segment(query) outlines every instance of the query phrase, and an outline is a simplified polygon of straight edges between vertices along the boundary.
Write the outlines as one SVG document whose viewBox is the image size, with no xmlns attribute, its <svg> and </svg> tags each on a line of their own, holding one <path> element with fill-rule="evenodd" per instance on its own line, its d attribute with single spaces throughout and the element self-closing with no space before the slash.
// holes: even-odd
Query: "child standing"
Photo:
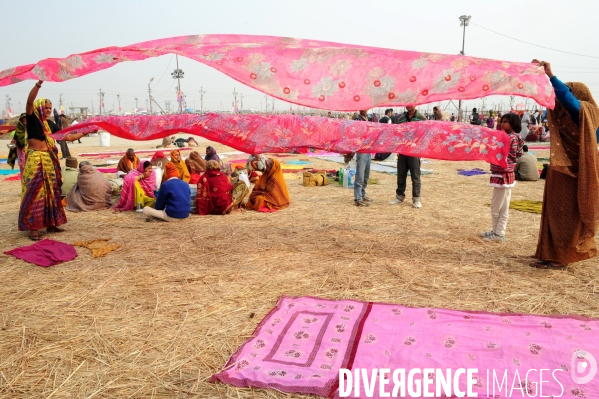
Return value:
<svg viewBox="0 0 599 399">
<path fill-rule="evenodd" d="M 507 159 L 507 169 L 491 163 L 491 169 L 490 186 L 494 188 L 491 202 L 492 230 L 478 234 L 485 240 L 489 242 L 494 241 L 505 242 L 505 232 L 509 215 L 509 207 L 512 187 L 515 186 L 515 176 L 514 169 L 518 159 L 523 153 L 523 141 L 518 134 L 521 132 L 521 123 L 520 118 L 515 114 L 509 113 L 501 117 L 501 125 L 502 129 L 510 138 L 510 147 Z"/>
</svg>

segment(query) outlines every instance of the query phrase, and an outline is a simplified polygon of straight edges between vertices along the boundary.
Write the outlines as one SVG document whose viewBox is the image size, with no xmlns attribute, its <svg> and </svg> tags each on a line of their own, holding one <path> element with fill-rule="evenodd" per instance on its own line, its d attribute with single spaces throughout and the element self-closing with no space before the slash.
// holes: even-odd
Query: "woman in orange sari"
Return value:
<svg viewBox="0 0 599 399">
<path fill-rule="evenodd" d="M 185 182 L 189 183 L 190 178 L 190 174 L 188 169 L 184 161 L 182 160 L 181 155 L 179 150 L 174 150 L 170 152 L 171 161 L 175 166 L 179 172 L 179 178 Z M 162 183 L 164 183 L 167 179 L 165 173 L 163 176 Z"/>
<path fill-rule="evenodd" d="M 58 130 L 55 124 L 46 119 L 52 114 L 52 104 L 50 100 L 43 98 L 35 99 L 43 82 L 39 80 L 29 94 L 26 105 L 27 145 L 24 150 L 27 156 L 22 178 L 22 199 L 18 219 L 18 230 L 29 232 L 29 238 L 34 241 L 40 241 L 39 230 L 45 228 L 50 232 L 62 232 L 61 225 L 66 223 L 67 219 L 61 199 L 61 189 L 62 181 L 61 168 L 55 143 L 51 135 Z M 71 141 L 77 140 L 86 134 L 82 133 L 65 135 L 64 140 Z"/>
<path fill-rule="evenodd" d="M 252 155 L 248 160 L 248 170 L 256 170 L 262 172 L 262 176 L 258 179 L 246 205 L 247 209 L 264 212 L 273 212 L 287 207 L 290 202 L 290 197 L 284 179 L 282 170 L 280 164 L 276 159 L 266 158 L 261 155 Z"/>
</svg>

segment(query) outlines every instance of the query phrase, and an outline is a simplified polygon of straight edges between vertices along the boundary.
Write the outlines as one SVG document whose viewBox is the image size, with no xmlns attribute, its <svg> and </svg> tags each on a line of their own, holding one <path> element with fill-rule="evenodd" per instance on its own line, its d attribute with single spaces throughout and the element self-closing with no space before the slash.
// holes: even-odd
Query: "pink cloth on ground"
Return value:
<svg viewBox="0 0 599 399">
<path fill-rule="evenodd" d="M 4 254 L 13 256 L 27 262 L 35 264 L 39 266 L 46 267 L 52 266 L 64 262 L 69 261 L 77 257 L 77 253 L 75 249 L 72 245 L 61 242 L 48 239 L 45 239 L 28 246 L 19 247 L 9 251 L 4 252 Z"/>
<path fill-rule="evenodd" d="M 99 172 L 104 173 L 115 173 L 117 172 L 117 168 L 97 167 L 99 168 L 96 168 Z"/>
<path fill-rule="evenodd" d="M 21 179 L 21 175 L 19 174 L 17 175 L 11 176 L 3 179 L 3 181 L 20 181 Z"/>
<path fill-rule="evenodd" d="M 229 359 L 222 371 L 212 376 L 211 381 L 220 381 L 239 387 L 271 388 L 290 393 L 314 394 L 329 397 L 338 396 L 339 369 L 375 368 L 406 369 L 406 377 L 410 369 L 427 368 L 447 370 L 478 368 L 474 390 L 481 397 L 486 397 L 495 370 L 500 380 L 507 369 L 510 389 L 518 369 L 524 382 L 526 370 L 538 370 L 528 375 L 528 384 L 518 385 L 508 396 L 501 392 L 501 397 L 525 398 L 534 393 L 530 391 L 540 380 L 539 369 L 551 370 L 543 375 L 543 395 L 559 396 L 563 388 L 563 398 L 599 398 L 599 387 L 597 383 L 577 384 L 574 379 L 574 362 L 591 360 L 590 354 L 599 354 L 599 344 L 595 336 L 599 328 L 599 320 L 579 316 L 500 314 L 442 309 L 412 308 L 398 305 L 347 300 L 336 301 L 310 297 L 281 297 L 275 308 L 263 319 L 250 338 Z M 466 391 L 465 378 L 460 378 L 460 391 Z M 372 397 L 379 398 L 378 384 Z M 550 375 L 557 369 L 555 376 L 559 383 Z M 434 383 L 429 390 L 435 392 Z"/>
</svg>

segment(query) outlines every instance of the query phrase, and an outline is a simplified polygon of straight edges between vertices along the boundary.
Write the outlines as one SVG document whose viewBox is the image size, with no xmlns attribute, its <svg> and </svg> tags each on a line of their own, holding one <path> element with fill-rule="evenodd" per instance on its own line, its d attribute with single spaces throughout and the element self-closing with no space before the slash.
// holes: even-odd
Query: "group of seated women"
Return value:
<svg viewBox="0 0 599 399">
<path fill-rule="evenodd" d="M 182 214 L 189 214 L 191 193 L 188 186 L 197 185 L 197 213 L 201 215 L 224 215 L 244 208 L 264 212 L 271 212 L 288 207 L 290 200 L 280 164 L 277 160 L 259 155 L 252 155 L 248 160 L 246 167 L 248 172 L 261 172 L 246 204 L 242 202 L 250 191 L 247 182 L 241 181 L 232 184 L 230 169 L 218 156 L 214 148 L 208 146 L 204 159 L 195 150 L 184 162 L 178 149 L 170 152 L 170 159 L 166 159 L 162 152 L 155 153 L 151 161 L 140 162 L 136 169 L 132 170 L 124 177 L 120 200 L 113 209 L 118 212 L 138 209 L 147 215 L 169 221 L 180 220 Z M 156 170 L 163 171 L 159 191 Z M 174 179 L 186 184 L 185 191 L 182 183 L 170 182 Z"/>
</svg>

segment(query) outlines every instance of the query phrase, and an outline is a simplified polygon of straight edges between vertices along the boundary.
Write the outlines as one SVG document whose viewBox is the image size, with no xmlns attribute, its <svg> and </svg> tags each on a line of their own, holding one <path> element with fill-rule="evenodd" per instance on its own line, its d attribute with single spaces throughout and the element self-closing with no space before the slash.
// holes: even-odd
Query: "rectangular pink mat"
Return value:
<svg viewBox="0 0 599 399">
<path fill-rule="evenodd" d="M 541 397 L 535 390 L 541 378 L 538 370 L 545 369 L 542 379 L 543 395 L 565 398 L 599 398 L 599 376 L 584 384 L 574 369 L 581 362 L 596 363 L 592 355 L 599 356 L 598 334 L 599 320 L 579 316 L 506 314 L 426 308 L 413 308 L 399 305 L 348 300 L 330 300 L 311 297 L 287 297 L 283 296 L 250 337 L 230 358 L 221 372 L 210 378 L 239 387 L 270 388 L 289 393 L 313 394 L 328 397 L 338 397 L 339 369 L 373 368 L 406 369 L 406 377 L 412 368 L 452 370 L 478 368 L 474 392 L 485 398 L 493 385 L 493 370 L 500 382 L 506 370 L 510 388 L 495 389 L 495 396 L 516 398 Z M 460 382 L 460 390 L 467 390 L 464 377 Z M 373 397 L 379 397 L 378 384 Z M 535 369 L 528 376 L 525 380 L 526 371 Z"/>
</svg>

